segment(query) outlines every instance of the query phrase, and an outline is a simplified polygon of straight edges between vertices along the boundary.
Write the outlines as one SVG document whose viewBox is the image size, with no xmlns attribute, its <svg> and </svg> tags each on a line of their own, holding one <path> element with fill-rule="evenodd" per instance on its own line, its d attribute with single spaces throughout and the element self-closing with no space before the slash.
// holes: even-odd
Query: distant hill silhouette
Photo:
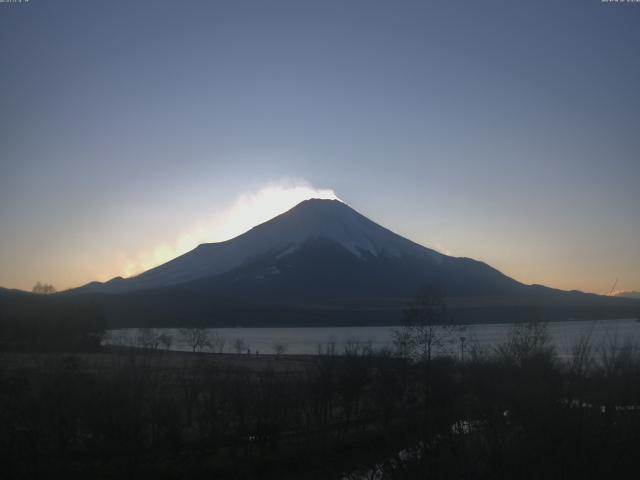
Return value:
<svg viewBox="0 0 640 480">
<path fill-rule="evenodd" d="M 623 299 L 556 290 L 537 285 L 525 285 L 474 259 L 447 256 L 406 239 L 373 222 L 339 200 L 309 200 L 229 241 L 202 245 L 183 255 L 132 278 L 116 278 L 104 283 L 96 282 L 65 292 L 65 296 L 89 297 L 103 306 L 113 325 L 176 325 L 191 324 L 228 325 L 356 325 L 397 323 L 408 300 L 421 285 L 437 284 L 449 297 L 450 315 L 461 321 L 510 321 L 535 318 L 564 319 L 571 317 L 599 317 L 628 316 L 637 311 L 638 303 Z"/>
</svg>

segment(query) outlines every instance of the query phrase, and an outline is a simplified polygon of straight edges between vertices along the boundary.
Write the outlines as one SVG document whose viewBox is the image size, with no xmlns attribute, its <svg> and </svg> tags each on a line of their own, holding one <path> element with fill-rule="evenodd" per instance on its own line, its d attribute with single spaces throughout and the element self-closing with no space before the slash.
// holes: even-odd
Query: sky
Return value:
<svg viewBox="0 0 640 480">
<path fill-rule="evenodd" d="M 205 242 L 226 239 L 309 196 L 338 197 L 369 218 L 417 242 L 447 254 L 480 259 L 522 282 L 607 294 L 618 277 L 617 289 L 640 291 L 640 3 L 610 3 L 599 0 L 465 1 L 305 1 L 34 0 L 0 4 L 0 286 L 30 290 L 36 281 L 52 283 L 58 290 L 120 275 L 132 275 Z"/>
</svg>

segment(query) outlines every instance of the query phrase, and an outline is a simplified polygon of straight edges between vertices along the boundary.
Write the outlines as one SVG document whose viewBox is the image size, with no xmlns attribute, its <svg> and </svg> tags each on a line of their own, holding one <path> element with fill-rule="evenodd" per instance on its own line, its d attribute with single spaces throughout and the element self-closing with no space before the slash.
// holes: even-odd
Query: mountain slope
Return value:
<svg viewBox="0 0 640 480">
<path fill-rule="evenodd" d="M 309 200 L 229 241 L 203 245 L 169 262 L 129 279 L 117 278 L 105 283 L 96 282 L 62 294 L 95 301 L 103 307 L 113 326 L 178 326 L 188 324 L 264 326 L 285 325 L 353 325 L 394 324 L 400 321 L 406 304 L 420 286 L 436 284 L 448 295 L 451 317 L 465 322 L 504 321 L 532 318 L 559 319 L 592 317 L 601 319 L 635 315 L 638 303 L 631 300 L 560 291 L 537 285 L 523 285 L 482 262 L 444 255 L 410 241 L 376 224 L 341 202 L 329 200 Z"/>
<path fill-rule="evenodd" d="M 312 199 L 302 202 L 292 209 L 268 221 L 229 241 L 201 245 L 189 252 L 166 263 L 129 279 L 116 278 L 104 283 L 94 282 L 78 289 L 76 293 L 87 291 L 119 293 L 135 290 L 169 286 L 213 276 L 233 270 L 261 256 L 270 255 L 279 258 L 294 252 L 309 241 L 321 239 L 337 244 L 357 258 L 361 258 L 366 255 L 374 257 L 385 256 L 397 258 L 404 257 L 428 258 L 435 264 L 442 261 L 443 255 L 412 242 L 374 223 L 340 201 Z"/>
</svg>

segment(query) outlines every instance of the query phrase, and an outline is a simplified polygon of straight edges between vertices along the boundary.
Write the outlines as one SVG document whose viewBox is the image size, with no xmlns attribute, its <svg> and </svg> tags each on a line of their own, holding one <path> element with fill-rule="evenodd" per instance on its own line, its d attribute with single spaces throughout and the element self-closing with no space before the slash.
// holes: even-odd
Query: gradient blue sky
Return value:
<svg viewBox="0 0 640 480">
<path fill-rule="evenodd" d="M 599 0 L 463 1 L 298 1 L 34 0 L 0 6 L 0 285 L 28 289 L 38 280 L 54 283 L 59 289 L 120 274 L 159 246 L 174 248 L 181 235 L 198 230 L 201 237 L 242 199 L 272 184 L 281 188 L 304 184 L 331 190 L 366 216 L 412 239 L 449 254 L 481 259 L 521 281 L 604 293 L 619 276 L 619 288 L 640 290 L 640 4 L 606 4 Z"/>
</svg>

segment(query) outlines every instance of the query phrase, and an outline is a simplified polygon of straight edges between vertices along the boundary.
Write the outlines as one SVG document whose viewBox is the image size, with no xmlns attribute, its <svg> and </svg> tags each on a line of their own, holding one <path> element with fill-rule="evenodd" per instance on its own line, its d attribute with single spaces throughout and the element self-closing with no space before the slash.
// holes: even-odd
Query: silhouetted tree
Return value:
<svg viewBox="0 0 640 480">
<path fill-rule="evenodd" d="M 515 324 L 506 342 L 497 347 L 498 354 L 507 362 L 519 367 L 523 367 L 532 362 L 537 361 L 552 361 L 555 354 L 555 349 L 552 343 L 548 328 L 546 323 L 536 322 L 529 322 Z"/>
<path fill-rule="evenodd" d="M 282 343 L 277 343 L 272 346 L 273 350 L 277 357 L 278 357 L 285 353 L 287 349 L 286 345 Z"/>
<path fill-rule="evenodd" d="M 159 335 L 158 339 L 160 343 L 164 346 L 165 350 L 169 351 L 173 342 L 173 337 L 167 333 L 163 333 Z"/>
<path fill-rule="evenodd" d="M 159 348 L 160 342 L 160 336 L 156 333 L 154 329 L 150 328 L 142 328 L 139 332 L 137 339 L 137 343 L 140 347 L 148 349 L 155 350 Z"/>
<path fill-rule="evenodd" d="M 239 354 L 243 353 L 246 347 L 245 342 L 243 338 L 236 338 L 234 342 L 234 349 L 237 354 Z"/>
<path fill-rule="evenodd" d="M 442 349 L 449 342 L 456 338 L 456 333 L 462 330 L 462 326 L 448 322 L 444 293 L 438 286 L 428 286 L 420 289 L 405 311 L 405 325 L 395 332 L 394 338 L 396 345 L 401 354 L 407 354 L 416 360 L 430 362 L 434 354 L 438 349 Z"/>
<path fill-rule="evenodd" d="M 197 351 L 199 352 L 211 345 L 211 344 L 207 330 L 203 328 L 184 328 L 180 330 L 180 334 L 183 341 L 191 348 L 194 353 Z"/>
<path fill-rule="evenodd" d="M 224 348 L 226 344 L 226 339 L 218 332 L 214 331 L 209 337 L 207 346 L 211 349 L 212 352 L 216 353 L 220 353 L 220 354 L 224 352 Z"/>
<path fill-rule="evenodd" d="M 422 444 L 426 446 L 434 434 L 434 428 L 437 417 L 435 413 L 435 402 L 438 392 L 434 392 L 434 355 L 444 348 L 448 343 L 454 341 L 462 327 L 448 321 L 444 293 L 442 289 L 432 284 L 419 289 L 417 293 L 405 311 L 405 323 L 395 335 L 396 350 L 404 356 L 408 355 L 413 360 L 417 362 L 416 371 L 419 377 L 418 383 L 419 387 L 417 394 L 421 400 L 421 428 Z M 431 451 L 425 450 L 423 455 L 427 461 Z"/>
<path fill-rule="evenodd" d="M 40 294 L 52 294 L 56 292 L 56 290 L 54 286 L 50 284 L 42 283 L 38 281 L 34 286 L 32 290 L 33 293 Z"/>
</svg>

